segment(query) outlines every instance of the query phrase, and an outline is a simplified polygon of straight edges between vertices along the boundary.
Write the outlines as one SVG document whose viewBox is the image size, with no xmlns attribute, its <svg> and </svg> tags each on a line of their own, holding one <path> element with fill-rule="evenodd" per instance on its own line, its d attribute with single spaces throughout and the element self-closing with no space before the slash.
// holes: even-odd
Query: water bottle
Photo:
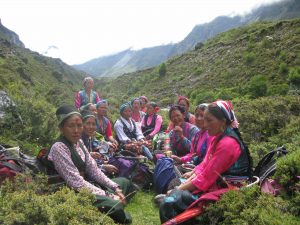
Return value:
<svg viewBox="0 0 300 225">
<path fill-rule="evenodd" d="M 164 142 L 164 152 L 167 153 L 171 151 L 170 138 L 169 134 L 168 133 L 165 135 Z"/>
</svg>

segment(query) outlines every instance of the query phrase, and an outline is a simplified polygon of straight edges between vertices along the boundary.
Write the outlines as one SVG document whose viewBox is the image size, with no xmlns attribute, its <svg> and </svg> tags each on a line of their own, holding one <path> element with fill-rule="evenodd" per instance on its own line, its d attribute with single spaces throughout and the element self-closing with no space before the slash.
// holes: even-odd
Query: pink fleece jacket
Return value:
<svg viewBox="0 0 300 225">
<path fill-rule="evenodd" d="M 216 182 L 220 175 L 228 170 L 238 159 L 241 153 L 240 145 L 234 138 L 226 136 L 222 138 L 219 142 L 216 142 L 221 134 L 212 137 L 211 143 L 208 148 L 207 154 L 201 164 L 200 164 L 194 169 L 196 176 L 192 181 L 193 185 L 195 185 L 199 191 L 206 192 L 204 191 L 217 189 Z"/>
</svg>

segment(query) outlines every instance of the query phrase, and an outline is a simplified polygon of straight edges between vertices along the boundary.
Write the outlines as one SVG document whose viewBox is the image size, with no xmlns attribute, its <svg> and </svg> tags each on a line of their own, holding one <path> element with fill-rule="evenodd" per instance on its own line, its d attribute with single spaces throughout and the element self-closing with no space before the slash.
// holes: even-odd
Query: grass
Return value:
<svg viewBox="0 0 300 225">
<path fill-rule="evenodd" d="M 155 194 L 154 192 L 138 192 L 131 201 L 126 208 L 126 211 L 130 213 L 133 219 L 133 225 L 155 225 L 160 224 L 159 213 L 158 207 L 156 207 L 153 201 Z"/>
</svg>

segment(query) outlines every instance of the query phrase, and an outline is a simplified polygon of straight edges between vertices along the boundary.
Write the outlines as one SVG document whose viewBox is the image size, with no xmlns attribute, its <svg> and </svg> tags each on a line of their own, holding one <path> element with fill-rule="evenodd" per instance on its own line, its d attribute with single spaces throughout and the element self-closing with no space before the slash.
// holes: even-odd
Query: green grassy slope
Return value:
<svg viewBox="0 0 300 225">
<path fill-rule="evenodd" d="M 103 87 L 103 92 L 110 96 L 125 100 L 129 97 L 145 94 L 155 101 L 159 101 L 163 106 L 172 103 L 176 95 L 184 94 L 190 97 L 195 104 L 204 101 L 208 101 L 220 97 L 226 97 L 230 99 L 245 97 L 250 97 L 251 92 L 248 89 L 249 82 L 253 76 L 261 75 L 266 79 L 270 95 L 273 87 L 277 85 L 288 84 L 288 71 L 300 65 L 300 58 L 299 54 L 300 46 L 300 28 L 299 30 L 300 20 L 291 20 L 293 21 L 270 22 L 258 23 L 241 28 L 235 29 L 221 34 L 205 43 L 201 49 L 195 50 L 174 58 L 166 62 L 167 72 L 165 76 L 158 75 L 158 67 L 125 75 L 113 80 Z M 202 97 L 205 93 L 213 95 L 212 98 Z M 295 87 L 287 87 L 285 94 Z M 229 96 L 221 96 L 226 93 Z"/>
</svg>

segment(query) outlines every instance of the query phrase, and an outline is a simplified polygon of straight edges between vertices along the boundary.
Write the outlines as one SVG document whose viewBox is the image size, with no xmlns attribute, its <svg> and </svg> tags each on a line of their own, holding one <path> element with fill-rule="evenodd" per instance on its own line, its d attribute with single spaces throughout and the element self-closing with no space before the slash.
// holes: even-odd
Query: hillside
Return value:
<svg viewBox="0 0 300 225">
<path fill-rule="evenodd" d="M 0 18 L 0 39 L 9 41 L 11 43 L 17 46 L 22 47 L 24 48 L 25 46 L 20 40 L 18 35 L 14 32 L 10 30 L 4 26 L 2 25 L 1 20 Z"/>
<path fill-rule="evenodd" d="M 15 45 L 15 39 L 3 38 L 3 29 L 6 33 L 8 29 L 4 27 L 0 31 L 0 89 L 1 93 L 5 92 L 16 104 L 16 108 L 7 109 L 7 115 L 4 119 L 0 119 L 0 142 L 18 142 L 23 143 L 35 141 L 42 143 L 51 141 L 57 130 L 55 122 L 54 113 L 55 108 L 64 102 L 73 104 L 73 97 L 75 92 L 81 88 L 82 81 L 85 74 L 78 71 L 64 63 L 60 59 L 56 59 L 45 57 L 37 53 L 23 47 L 23 45 Z"/>
<path fill-rule="evenodd" d="M 197 25 L 183 40 L 178 43 L 152 47 L 134 51 L 129 49 L 113 55 L 100 57 L 78 65 L 74 65 L 75 68 L 86 72 L 96 77 L 114 77 L 126 73 L 149 68 L 156 66 L 172 57 L 194 49 L 197 43 L 204 42 L 222 32 L 238 27 L 258 21 L 276 20 L 280 20 L 300 17 L 300 2 L 296 0 L 285 0 L 271 4 L 262 6 L 254 10 L 250 13 L 244 16 L 234 16 L 236 17 L 221 16 L 208 23 Z"/>
<path fill-rule="evenodd" d="M 258 23 L 225 32 L 206 42 L 203 47 L 173 58 L 166 62 L 167 73 L 163 76 L 158 75 L 158 67 L 123 75 L 113 80 L 103 79 L 102 81 L 108 83 L 101 89 L 109 96 L 113 96 L 119 99 L 125 99 L 129 96 L 136 96 L 142 94 L 148 95 L 151 99 L 161 102 L 162 105 L 167 105 L 173 102 L 174 97 L 181 94 L 189 95 L 195 104 L 200 102 L 198 101 L 214 100 L 210 98 L 201 98 L 201 93 L 213 92 L 216 97 L 223 97 L 217 94 L 227 93 L 229 99 L 250 95 L 245 88 L 253 77 L 260 74 L 264 76 L 269 86 L 269 92 L 275 85 L 288 85 L 286 92 L 290 89 L 287 78 L 288 69 L 298 66 L 300 61 L 299 56 L 300 45 L 299 28 L 300 20 L 290 20 L 292 21 L 268 22 Z M 281 67 L 286 67 L 286 71 Z"/>
</svg>

